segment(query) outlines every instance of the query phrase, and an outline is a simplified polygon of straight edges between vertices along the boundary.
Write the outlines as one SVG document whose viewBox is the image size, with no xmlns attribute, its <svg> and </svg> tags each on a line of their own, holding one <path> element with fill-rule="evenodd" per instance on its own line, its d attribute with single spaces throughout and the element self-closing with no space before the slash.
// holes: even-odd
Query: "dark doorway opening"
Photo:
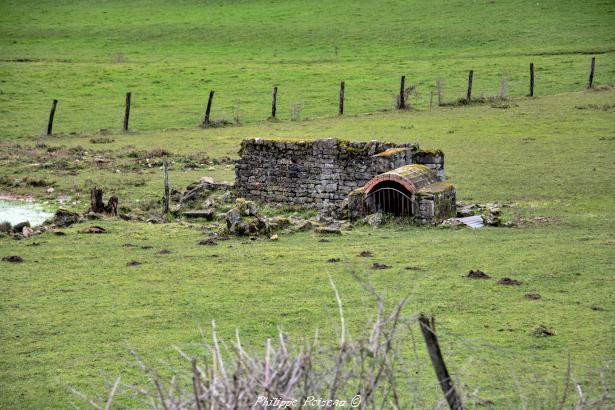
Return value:
<svg viewBox="0 0 615 410">
<path fill-rule="evenodd" d="M 366 197 L 366 203 L 368 207 L 369 213 L 373 213 L 380 212 L 396 216 L 407 217 L 412 216 L 412 206 L 411 193 L 403 186 L 399 183 L 391 180 L 386 180 L 377 184 Z"/>
</svg>

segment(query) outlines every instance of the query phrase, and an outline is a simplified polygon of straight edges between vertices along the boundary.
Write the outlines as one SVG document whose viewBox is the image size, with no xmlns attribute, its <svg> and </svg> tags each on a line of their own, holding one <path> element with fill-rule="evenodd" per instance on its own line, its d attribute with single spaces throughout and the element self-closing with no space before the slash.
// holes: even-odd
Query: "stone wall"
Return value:
<svg viewBox="0 0 615 410">
<path fill-rule="evenodd" d="M 413 210 L 413 214 L 416 222 L 423 224 L 437 223 L 449 218 L 456 216 L 456 191 L 453 185 L 446 183 L 437 183 L 428 186 L 420 190 L 413 196 L 413 200 L 416 204 Z"/>
<path fill-rule="evenodd" d="M 425 165 L 436 172 L 440 181 L 444 180 L 444 154 L 439 151 L 421 151 L 417 144 L 395 144 L 376 141 L 364 142 L 351 142 L 334 139 L 324 139 L 313 141 L 279 141 L 256 139 L 248 139 L 243 141 L 239 152 L 240 158 L 236 163 L 236 188 L 240 196 L 265 202 L 322 208 L 327 205 L 340 206 L 352 190 L 362 186 L 376 175 L 409 164 L 417 163 Z"/>
</svg>

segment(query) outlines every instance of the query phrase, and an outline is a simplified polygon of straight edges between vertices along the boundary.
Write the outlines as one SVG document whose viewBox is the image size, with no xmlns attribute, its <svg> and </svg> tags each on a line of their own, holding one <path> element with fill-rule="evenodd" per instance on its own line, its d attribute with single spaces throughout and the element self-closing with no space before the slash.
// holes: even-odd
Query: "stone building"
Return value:
<svg viewBox="0 0 615 410">
<path fill-rule="evenodd" d="M 440 151 L 421 150 L 417 144 L 396 144 L 377 141 L 363 142 L 352 142 L 335 139 L 324 139 L 312 141 L 280 141 L 257 139 L 247 139 L 242 142 L 236 167 L 236 188 L 239 196 L 264 202 L 322 209 L 331 209 L 350 218 L 356 218 L 379 211 L 412 218 L 415 222 L 428 223 L 444 219 L 455 215 L 455 189 L 451 184 L 445 183 L 444 154 Z"/>
</svg>

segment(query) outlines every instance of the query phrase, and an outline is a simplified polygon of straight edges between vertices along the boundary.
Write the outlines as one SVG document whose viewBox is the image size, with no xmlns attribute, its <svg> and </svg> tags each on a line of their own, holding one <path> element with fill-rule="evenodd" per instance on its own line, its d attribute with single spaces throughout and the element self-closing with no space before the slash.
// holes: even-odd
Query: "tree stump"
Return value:
<svg viewBox="0 0 615 410">
<path fill-rule="evenodd" d="M 107 205 L 104 204 L 103 197 L 103 190 L 95 187 L 91 189 L 91 203 L 90 207 L 89 212 L 99 213 L 103 213 L 110 216 L 117 216 L 117 210 L 119 201 L 118 197 L 114 195 L 109 198 Z"/>
<path fill-rule="evenodd" d="M 102 189 L 99 189 L 95 187 L 91 189 L 91 199 L 90 212 L 99 213 L 101 213 L 105 211 L 105 207 L 102 197 L 103 199 L 103 193 Z"/>
<path fill-rule="evenodd" d="M 105 208 L 105 213 L 110 216 L 117 216 L 117 209 L 119 201 L 118 197 L 114 195 L 112 196 L 111 196 Z"/>
</svg>

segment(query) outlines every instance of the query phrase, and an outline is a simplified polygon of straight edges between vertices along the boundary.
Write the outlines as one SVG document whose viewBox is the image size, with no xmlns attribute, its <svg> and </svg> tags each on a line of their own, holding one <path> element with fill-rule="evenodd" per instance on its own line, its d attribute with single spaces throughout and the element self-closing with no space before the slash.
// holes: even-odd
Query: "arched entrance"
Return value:
<svg viewBox="0 0 615 410">
<path fill-rule="evenodd" d="M 416 206 L 415 195 L 420 188 L 438 181 L 435 173 L 426 166 L 417 164 L 410 164 L 382 174 L 377 175 L 370 180 L 364 187 L 365 203 L 368 213 L 381 212 L 403 217 L 415 216 L 414 213 L 417 212 Z"/>
<path fill-rule="evenodd" d="M 392 180 L 383 180 L 373 186 L 369 193 L 366 194 L 365 201 L 368 208 L 368 213 L 373 213 L 380 212 L 400 217 L 407 217 L 412 216 L 413 212 L 412 207 L 412 193 L 404 185 Z"/>
</svg>

